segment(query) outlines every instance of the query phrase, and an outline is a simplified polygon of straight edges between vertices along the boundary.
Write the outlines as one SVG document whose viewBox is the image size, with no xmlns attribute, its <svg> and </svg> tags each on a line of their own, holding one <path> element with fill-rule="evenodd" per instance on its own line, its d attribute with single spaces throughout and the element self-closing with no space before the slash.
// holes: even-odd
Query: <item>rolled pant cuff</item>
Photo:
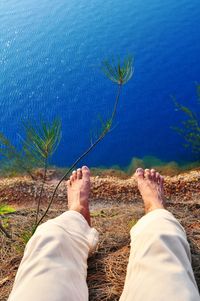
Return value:
<svg viewBox="0 0 200 301">
<path fill-rule="evenodd" d="M 136 224 L 137 225 L 133 226 L 130 232 L 132 237 L 134 237 L 140 234 L 147 227 L 148 227 L 149 224 L 161 218 L 175 222 L 179 227 L 184 233 L 185 235 L 185 231 L 184 229 L 176 219 L 173 215 L 172 213 L 165 209 L 160 209 L 160 208 L 152 211 L 143 216 Z"/>
<path fill-rule="evenodd" d="M 89 226 L 83 215 L 76 211 L 70 210 L 66 212 L 65 212 L 59 216 L 47 222 L 53 223 L 60 227 L 65 231 L 73 235 L 79 235 L 85 237 L 88 242 L 89 250 L 90 253 L 95 250 L 96 247 L 99 239 L 99 235 L 97 230 Z"/>
</svg>

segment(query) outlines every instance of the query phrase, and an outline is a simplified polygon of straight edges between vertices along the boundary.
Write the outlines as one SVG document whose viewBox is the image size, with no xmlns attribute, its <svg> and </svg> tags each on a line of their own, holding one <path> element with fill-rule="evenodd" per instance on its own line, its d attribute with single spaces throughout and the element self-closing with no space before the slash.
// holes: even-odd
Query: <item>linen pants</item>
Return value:
<svg viewBox="0 0 200 301">
<path fill-rule="evenodd" d="M 87 271 L 87 260 L 89 252 L 94 249 L 98 241 L 98 235 L 97 231 L 89 226 L 83 216 L 77 212 L 73 211 L 67 211 L 58 217 L 49 221 L 38 227 L 37 231 L 27 244 L 22 261 L 19 267 L 9 301 L 88 301 L 88 289 L 86 281 Z M 195 301 L 200 300 L 197 286 L 194 277 L 191 265 L 191 257 L 189 245 L 183 228 L 171 213 L 164 209 L 157 209 L 143 216 L 131 230 L 131 249 L 124 289 L 120 301 Z"/>
</svg>

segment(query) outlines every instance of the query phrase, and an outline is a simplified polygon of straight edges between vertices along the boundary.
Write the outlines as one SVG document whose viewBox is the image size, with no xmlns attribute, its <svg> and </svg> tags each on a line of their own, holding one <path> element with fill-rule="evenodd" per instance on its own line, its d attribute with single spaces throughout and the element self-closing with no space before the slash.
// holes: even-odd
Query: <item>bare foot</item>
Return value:
<svg viewBox="0 0 200 301">
<path fill-rule="evenodd" d="M 143 199 L 145 208 L 145 213 L 147 213 L 153 210 L 158 209 L 163 209 L 165 208 L 165 204 L 163 196 L 163 186 L 164 180 L 162 176 L 157 172 L 153 169 L 150 170 L 148 169 L 143 170 L 142 168 L 138 168 L 136 171 L 135 175 L 138 185 L 139 190 Z"/>
<path fill-rule="evenodd" d="M 69 180 L 67 182 L 68 207 L 69 210 L 73 210 L 78 212 L 82 214 L 90 226 L 90 219 L 89 204 L 88 200 L 90 191 L 90 171 L 88 167 L 84 166 L 83 167 L 78 169 L 72 173 Z"/>
</svg>

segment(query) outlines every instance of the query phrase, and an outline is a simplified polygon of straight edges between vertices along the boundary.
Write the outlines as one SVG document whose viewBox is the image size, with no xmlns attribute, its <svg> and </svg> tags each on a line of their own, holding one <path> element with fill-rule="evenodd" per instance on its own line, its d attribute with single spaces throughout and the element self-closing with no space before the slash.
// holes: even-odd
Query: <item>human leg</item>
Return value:
<svg viewBox="0 0 200 301">
<path fill-rule="evenodd" d="M 47 222 L 38 227 L 35 233 L 28 243 L 25 250 L 23 258 L 17 273 L 13 289 L 9 298 L 9 301 L 65 301 L 88 301 L 88 290 L 86 281 L 87 271 L 87 262 L 88 254 L 96 245 L 98 238 L 97 231 L 89 226 L 90 222 L 88 198 L 90 189 L 90 177 L 88 168 L 84 167 L 73 174 L 67 183 L 68 191 L 68 204 L 69 210 L 58 217 Z"/>
<path fill-rule="evenodd" d="M 146 215 L 140 219 L 136 225 L 131 229 L 131 249 L 125 284 L 123 292 L 120 301 L 166 301 L 170 300 L 175 301 L 196 301 L 200 299 L 196 283 L 194 277 L 191 265 L 191 255 L 185 232 L 181 225 L 171 213 L 165 209 L 163 194 L 163 178 L 153 170 L 146 170 L 138 169 L 136 173 L 136 177 L 139 189 L 143 198 L 145 207 Z"/>
</svg>

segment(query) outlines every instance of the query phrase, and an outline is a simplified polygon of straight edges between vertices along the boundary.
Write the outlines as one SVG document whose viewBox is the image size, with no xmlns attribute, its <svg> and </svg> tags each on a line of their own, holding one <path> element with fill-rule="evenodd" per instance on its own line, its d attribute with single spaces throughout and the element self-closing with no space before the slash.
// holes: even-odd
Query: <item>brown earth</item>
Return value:
<svg viewBox="0 0 200 301">
<path fill-rule="evenodd" d="M 129 253 L 129 245 L 130 241 L 129 232 L 131 227 L 143 214 L 143 209 L 142 202 L 137 189 L 136 183 L 133 177 L 126 179 L 120 179 L 113 176 L 101 177 L 92 177 L 92 190 L 90 199 L 92 216 L 92 224 L 100 232 L 100 242 L 96 251 L 89 259 L 88 264 L 88 282 L 91 301 L 96 300 L 118 300 L 122 291 L 125 277 Z M 0 289 L 1 301 L 7 300 L 9 294 L 11 290 L 16 272 L 23 254 L 26 238 L 35 218 L 35 211 L 36 203 L 35 198 L 39 193 L 41 185 L 40 181 L 34 182 L 26 177 L 19 177 L 17 178 L 0 180 L 0 203 L 9 204 L 15 207 L 18 210 L 14 213 L 7 215 L 4 221 L 6 228 L 12 235 L 13 241 L 1 234 L 0 239 L 1 246 L 0 255 Z M 191 247 L 194 271 L 197 283 L 200 289 L 200 222 L 199 218 L 200 214 L 200 171 L 197 170 L 171 177 L 165 177 L 165 193 L 169 210 L 173 212 L 177 218 L 185 228 Z M 62 184 L 46 219 L 53 218 L 66 210 L 66 189 L 64 184 Z M 42 201 L 41 215 L 44 211 L 45 206 L 49 197 L 52 193 L 57 181 L 56 179 L 52 179 L 45 185 L 45 189 Z"/>
</svg>

